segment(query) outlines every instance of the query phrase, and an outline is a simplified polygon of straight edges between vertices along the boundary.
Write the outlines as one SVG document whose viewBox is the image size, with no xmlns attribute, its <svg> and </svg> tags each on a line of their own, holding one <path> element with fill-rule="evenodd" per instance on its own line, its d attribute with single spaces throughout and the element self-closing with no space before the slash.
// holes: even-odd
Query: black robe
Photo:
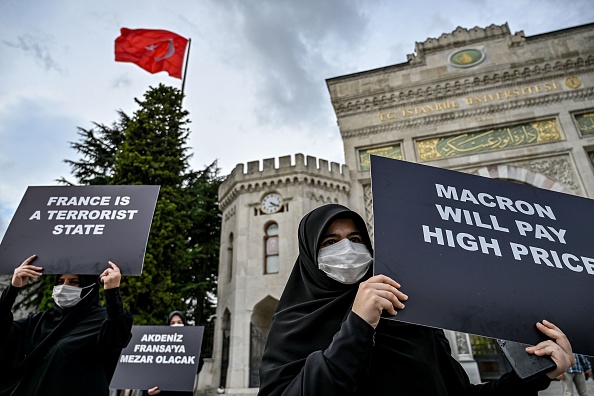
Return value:
<svg viewBox="0 0 594 396">
<path fill-rule="evenodd" d="M 192 391 L 162 391 L 157 395 L 162 396 L 193 396 L 194 392 Z M 184 326 L 187 326 L 187 319 L 184 313 L 180 311 L 172 311 L 168 316 L 166 323 L 166 325 L 170 325 L 171 320 L 175 315 L 179 316 L 182 320 Z M 200 372 L 204 364 L 203 358 L 201 353 L 199 359 L 199 363 L 197 369 L 197 374 Z M 142 390 L 142 396 L 149 396 L 148 390 Z"/>
<path fill-rule="evenodd" d="M 350 310 L 359 285 L 346 285 L 329 278 L 317 267 L 317 252 L 323 233 L 335 219 L 350 218 L 355 221 L 370 251 L 371 247 L 365 225 L 359 215 L 342 206 L 332 204 L 315 209 L 301 220 L 298 231 L 299 255 L 282 295 L 273 319 L 260 369 L 260 395 L 342 396 L 347 395 L 407 395 L 453 396 L 476 395 L 537 395 L 538 391 L 547 388 L 550 381 L 545 373 L 529 381 L 521 381 L 513 372 L 505 374 L 499 380 L 484 384 L 472 385 L 462 367 L 450 354 L 449 345 L 442 330 L 383 319 L 375 329 Z M 373 274 L 371 268 L 362 281 Z"/>
<path fill-rule="evenodd" d="M 119 288 L 105 290 L 106 307 L 100 306 L 98 302 L 99 285 L 95 283 L 90 290 L 76 306 L 64 309 L 55 307 L 19 320 L 14 320 L 11 310 L 20 288 L 10 286 L 1 294 L 0 303 L 0 395 L 57 395 L 66 396 L 73 395 L 104 396 L 109 394 L 109 385 L 121 351 L 131 339 L 132 315 L 123 308 Z M 81 276 L 81 286 L 85 286 L 83 279 L 87 276 Z"/>
</svg>

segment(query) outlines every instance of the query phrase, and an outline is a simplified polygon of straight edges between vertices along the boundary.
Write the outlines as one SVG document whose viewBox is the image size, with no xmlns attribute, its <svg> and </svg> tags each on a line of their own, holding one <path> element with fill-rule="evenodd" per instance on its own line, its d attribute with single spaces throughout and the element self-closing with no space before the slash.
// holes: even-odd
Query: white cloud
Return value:
<svg viewBox="0 0 594 396">
<path fill-rule="evenodd" d="M 116 120 L 118 108 L 130 114 L 136 107 L 133 98 L 142 96 L 149 87 L 162 83 L 180 87 L 182 82 L 163 73 L 152 75 L 132 64 L 114 62 L 114 41 L 122 27 L 167 29 L 192 39 L 184 106 L 190 111 L 191 127 L 192 166 L 198 169 L 218 158 L 223 173 L 229 173 L 237 163 L 298 153 L 343 162 L 342 144 L 325 82 L 329 78 L 404 62 L 408 53 L 413 53 L 415 43 L 453 31 L 458 26 L 468 28 L 508 22 L 512 33 L 523 29 L 530 36 L 594 21 L 594 8 L 589 0 L 556 1 L 552 0 L 504 0 L 499 2 L 462 0 L 435 2 L 427 0 L 409 1 L 315 0 L 291 1 L 261 0 L 253 3 L 240 0 L 181 1 L 165 3 L 152 0 L 81 2 L 73 0 L 33 1 L 4 0 L 0 17 L 0 205 L 0 233 L 11 217 L 28 185 L 47 185 L 70 172 L 63 159 L 77 159 L 68 142 L 77 139 L 76 127 L 90 127 L 93 121 L 110 125 Z"/>
</svg>

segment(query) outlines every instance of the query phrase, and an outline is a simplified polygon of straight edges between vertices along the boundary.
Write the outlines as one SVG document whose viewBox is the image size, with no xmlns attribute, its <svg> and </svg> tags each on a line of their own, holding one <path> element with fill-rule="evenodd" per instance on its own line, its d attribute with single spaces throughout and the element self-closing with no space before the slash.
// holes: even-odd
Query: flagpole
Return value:
<svg viewBox="0 0 594 396">
<path fill-rule="evenodd" d="M 189 38 L 188 41 L 188 46 L 187 51 L 183 76 L 182 82 L 181 93 L 182 95 L 181 100 L 183 101 L 185 85 L 189 58 L 191 42 L 191 38 Z"/>
</svg>

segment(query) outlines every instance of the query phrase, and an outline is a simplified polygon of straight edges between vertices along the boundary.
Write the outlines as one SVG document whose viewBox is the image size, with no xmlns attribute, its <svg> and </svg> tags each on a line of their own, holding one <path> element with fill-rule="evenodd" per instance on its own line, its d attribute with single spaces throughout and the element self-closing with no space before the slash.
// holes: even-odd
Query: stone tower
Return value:
<svg viewBox="0 0 594 396">
<path fill-rule="evenodd" d="M 239 163 L 219 189 L 220 207 L 223 215 L 218 289 L 217 328 L 215 335 L 213 357 L 223 363 L 214 369 L 212 378 L 229 388 L 251 388 L 259 386 L 258 368 L 273 314 L 287 279 L 297 256 L 297 241 L 296 232 L 300 219 L 310 210 L 327 203 L 337 203 L 347 205 L 350 192 L 350 175 L 346 166 L 313 157 L 296 154 L 293 159 L 289 156 L 279 157 L 277 165 L 275 159 L 249 162 L 246 169 Z"/>
<path fill-rule="evenodd" d="M 327 83 L 343 142 L 346 166 L 296 154 L 294 160 L 289 156 L 252 162 L 238 165 L 221 186 L 219 194 L 223 216 L 219 273 L 218 300 L 213 359 L 201 372 L 199 389 L 215 394 L 218 386 L 225 385 L 225 393 L 237 395 L 257 394 L 257 368 L 273 313 L 297 255 L 296 231 L 301 217 L 317 206 L 332 202 L 345 205 L 363 215 L 373 235 L 373 218 L 368 155 L 373 154 L 505 180 L 587 197 L 594 198 L 594 23 L 528 37 L 522 31 L 512 34 L 507 24 L 467 29 L 460 27 L 451 32 L 415 44 L 415 54 L 408 55 L 406 62 L 329 79 Z M 483 351 L 468 334 L 448 332 L 454 355 L 464 366 L 473 382 L 484 381 L 500 374 L 487 368 L 503 364 L 488 348 Z"/>
</svg>

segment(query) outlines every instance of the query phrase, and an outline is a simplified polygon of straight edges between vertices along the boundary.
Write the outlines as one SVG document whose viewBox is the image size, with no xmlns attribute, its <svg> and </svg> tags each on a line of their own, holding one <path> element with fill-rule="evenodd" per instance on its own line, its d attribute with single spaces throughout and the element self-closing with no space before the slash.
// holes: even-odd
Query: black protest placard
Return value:
<svg viewBox="0 0 594 396">
<path fill-rule="evenodd" d="M 374 272 L 387 275 L 402 284 L 402 291 L 409 295 L 406 307 L 392 319 L 534 345 L 545 338 L 534 326 L 537 321 L 548 320 L 560 327 L 568 336 L 575 352 L 594 356 L 594 316 L 591 311 L 594 298 L 594 243 L 589 232 L 594 224 L 594 200 L 518 184 L 418 164 L 372 156 L 371 171 L 374 218 L 375 260 Z"/>
<path fill-rule="evenodd" d="M 132 326 L 132 338 L 127 347 L 122 351 L 113 377 L 110 385 L 110 389 L 141 389 L 146 390 L 158 386 L 160 390 L 179 391 L 193 391 L 197 372 L 204 328 L 203 326 Z"/>
<path fill-rule="evenodd" d="M 25 259 L 33 254 L 37 255 L 34 265 L 43 267 L 43 274 L 60 274 L 64 273 L 85 274 L 99 274 L 108 267 L 108 261 L 114 262 L 124 275 L 140 275 L 151 225 L 160 186 L 140 185 L 115 185 L 113 186 L 40 186 L 28 187 L 13 217 L 0 245 L 0 274 L 12 274 L 15 268 Z"/>
</svg>

